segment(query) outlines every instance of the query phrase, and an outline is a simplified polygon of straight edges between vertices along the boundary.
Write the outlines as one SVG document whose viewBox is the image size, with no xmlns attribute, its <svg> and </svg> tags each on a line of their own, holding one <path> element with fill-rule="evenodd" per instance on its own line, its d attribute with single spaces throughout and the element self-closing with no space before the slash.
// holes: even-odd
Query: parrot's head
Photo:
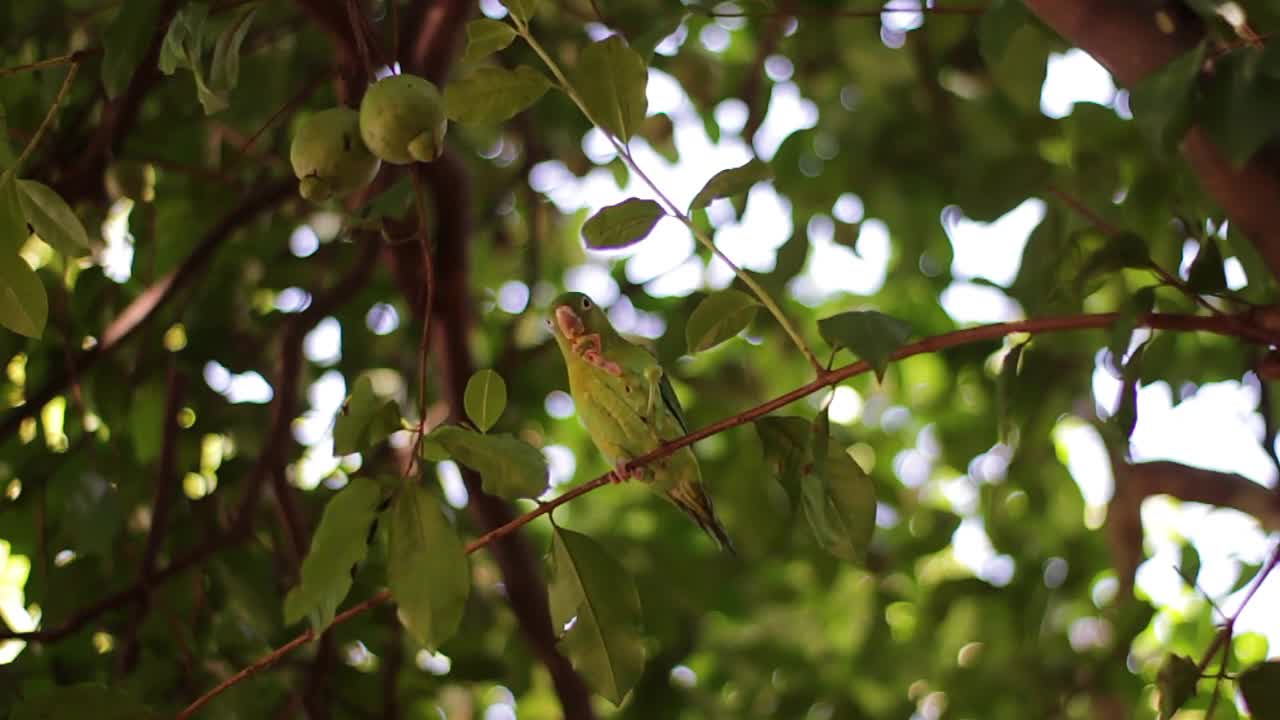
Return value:
<svg viewBox="0 0 1280 720">
<path fill-rule="evenodd" d="M 575 340 L 587 335 L 598 334 L 608 331 L 611 326 L 603 310 L 587 295 L 577 292 L 567 292 L 557 297 L 552 303 L 547 323 L 558 343 L 563 347 L 572 347 Z"/>
</svg>

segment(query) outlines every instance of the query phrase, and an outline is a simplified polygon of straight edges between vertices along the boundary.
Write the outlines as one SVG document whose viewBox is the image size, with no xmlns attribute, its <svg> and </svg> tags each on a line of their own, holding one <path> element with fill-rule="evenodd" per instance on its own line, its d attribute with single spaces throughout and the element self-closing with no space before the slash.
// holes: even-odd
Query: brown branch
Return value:
<svg viewBox="0 0 1280 720">
<path fill-rule="evenodd" d="M 168 374 L 163 426 L 159 430 L 163 435 L 153 497 L 149 530 L 136 584 L 139 590 L 136 596 L 133 621 L 119 661 L 121 671 L 128 675 L 136 666 L 140 649 L 138 636 L 150 606 L 150 591 L 161 547 L 169 526 L 169 519 L 176 488 L 179 482 L 177 464 L 179 426 L 178 415 L 182 404 L 186 381 L 185 375 L 177 369 L 175 360 L 171 359 Z"/>
<path fill-rule="evenodd" d="M 0 68 L 0 78 L 25 72 L 38 70 L 68 64 L 75 65 L 90 57 L 102 54 L 102 48 L 89 48 L 67 54 L 22 65 Z"/>
<path fill-rule="evenodd" d="M 146 289 L 109 324 L 98 337 L 97 345 L 79 354 L 72 365 L 82 375 L 102 358 L 108 355 L 151 319 L 182 289 L 199 278 L 201 272 L 224 242 L 239 228 L 293 194 L 297 180 L 289 179 L 250 191 L 245 200 L 209 230 L 180 266 Z M 10 436 L 24 419 L 34 414 L 46 403 L 65 388 L 70 379 L 66 372 L 52 375 L 40 389 L 28 397 L 25 404 L 10 411 L 0 421 L 0 441 Z"/>
<path fill-rule="evenodd" d="M 691 7 L 687 10 L 707 17 L 720 18 L 765 18 L 781 15 L 801 17 L 852 18 L 877 18 L 884 14 L 909 13 L 919 13 L 929 15 L 982 15 L 988 8 L 984 6 L 916 7 L 885 7 L 877 9 L 811 8 L 779 11 L 754 12 L 750 11 L 724 12 Z"/>
<path fill-rule="evenodd" d="M 1123 86 L 1132 88 L 1144 78 L 1195 47 L 1204 37 L 1203 23 L 1189 11 L 1165 4 L 1158 12 L 1141 3 L 1118 3 L 1111 0 L 1025 0 L 1028 9 L 1064 38 L 1087 52 L 1110 71 Z M 1204 188 L 1224 209 L 1233 226 L 1239 228 L 1255 245 L 1275 276 L 1280 274 L 1280 164 L 1259 154 L 1240 169 L 1234 168 L 1203 128 L 1195 126 L 1182 138 L 1182 152 Z M 1157 23 L 1157 15 L 1168 31 L 1164 32 Z"/>
<path fill-rule="evenodd" d="M 70 65 L 58 92 L 54 100 L 41 123 L 18 157 L 14 162 L 12 168 L 15 174 L 20 172 L 23 164 L 38 145 L 52 123 L 73 82 L 79 68 L 78 64 L 74 63 Z"/>
<path fill-rule="evenodd" d="M 1042 333 L 1105 329 L 1118 317 L 1114 313 L 1036 319 L 974 327 L 928 338 L 906 345 L 893 354 L 895 360 L 972 343 L 995 340 L 1016 333 Z M 624 469 L 637 469 L 712 435 L 743 425 L 830 386 L 871 370 L 869 363 L 859 361 L 825 373 L 822 377 L 778 397 L 664 444 L 628 463 Z M 613 474 L 611 470 L 478 537 L 465 546 L 467 556 L 508 537 L 522 526 L 566 503 L 597 488 L 610 484 Z M 315 630 L 308 629 L 294 639 L 228 678 L 195 701 L 179 714 L 177 720 L 185 720 L 214 697 L 239 682 L 273 665 L 290 652 L 314 638 Z M 1142 317 L 1140 324 L 1157 329 L 1208 332 L 1238 337 L 1240 329 L 1213 317 L 1157 314 Z M 381 591 L 336 615 L 329 628 L 343 623 L 391 599 L 389 591 Z"/>
</svg>

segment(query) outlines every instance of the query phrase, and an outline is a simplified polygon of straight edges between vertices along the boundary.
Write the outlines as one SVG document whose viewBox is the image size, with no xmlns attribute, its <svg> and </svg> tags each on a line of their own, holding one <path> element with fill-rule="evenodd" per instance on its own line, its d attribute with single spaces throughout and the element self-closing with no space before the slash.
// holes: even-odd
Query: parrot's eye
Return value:
<svg viewBox="0 0 1280 720">
<path fill-rule="evenodd" d="M 583 310 L 589 310 L 592 304 L 589 298 L 583 298 L 581 302 L 581 306 Z"/>
</svg>

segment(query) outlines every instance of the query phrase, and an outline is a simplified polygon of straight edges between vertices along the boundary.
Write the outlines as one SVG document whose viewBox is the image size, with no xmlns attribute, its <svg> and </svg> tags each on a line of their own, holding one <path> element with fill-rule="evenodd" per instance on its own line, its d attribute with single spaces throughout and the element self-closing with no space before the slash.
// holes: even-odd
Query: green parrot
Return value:
<svg viewBox="0 0 1280 720">
<path fill-rule="evenodd" d="M 603 310 L 584 293 L 568 292 L 554 299 L 547 323 L 565 360 L 571 393 L 579 416 L 597 447 L 615 467 L 614 482 L 626 481 L 625 464 L 688 432 L 682 408 L 656 357 L 643 347 L 626 341 L 612 326 Z M 732 543 L 716 517 L 710 499 L 703 489 L 699 466 L 691 447 L 685 447 L 636 471 L 645 482 L 687 514 L 725 550 L 737 554 Z"/>
</svg>

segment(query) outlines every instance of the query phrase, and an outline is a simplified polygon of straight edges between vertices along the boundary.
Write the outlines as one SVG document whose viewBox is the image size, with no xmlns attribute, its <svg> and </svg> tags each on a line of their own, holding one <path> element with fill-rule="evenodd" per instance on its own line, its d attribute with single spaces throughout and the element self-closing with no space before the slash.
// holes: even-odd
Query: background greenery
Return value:
<svg viewBox="0 0 1280 720">
<path fill-rule="evenodd" d="M 686 518 L 635 484 L 596 490 L 557 509 L 556 522 L 603 547 L 601 594 L 635 582 L 647 661 L 620 707 L 582 688 L 601 689 L 577 648 L 554 645 L 546 597 L 553 526 L 542 517 L 469 559 L 469 590 L 457 630 L 428 652 L 386 604 L 362 612 L 211 701 L 200 717 L 1045 718 L 1155 717 L 1158 671 L 1176 653 L 1218 676 L 1216 615 L 1207 601 L 1153 623 L 1157 609 L 1130 584 L 1144 551 L 1137 512 L 1143 497 L 1162 493 L 1252 511 L 1266 531 L 1277 529 L 1273 492 L 1208 472 L 1219 491 L 1177 483 L 1191 468 L 1129 466 L 1123 455 L 1133 405 L 1090 392 L 1096 361 L 1135 385 L 1162 380 L 1177 388 L 1230 379 L 1259 383 L 1268 451 L 1274 443 L 1263 315 L 1214 318 L 1272 301 L 1275 281 L 1260 240 L 1240 234 L 1176 150 L 1189 124 L 1198 124 L 1231 160 L 1272 168 L 1278 124 L 1280 16 L 1268 2 L 1242 2 L 1248 26 L 1230 25 L 1213 2 L 1150 6 L 1150 22 L 1188 22 L 1202 38 L 1129 94 L 1132 111 L 1080 102 L 1061 120 L 1039 111 L 1048 56 L 1072 47 L 1019 2 L 927 13 L 911 32 L 886 31 L 877 7 L 812 0 L 708 8 L 660 0 L 543 1 L 530 24 L 537 41 L 567 68 L 606 27 L 622 33 L 651 66 L 678 80 L 714 140 L 718 104 L 740 97 L 751 136 L 769 106 L 768 58 L 785 58 L 819 122 L 788 135 L 768 164 L 795 228 L 759 279 L 825 362 L 830 354 L 817 320 L 869 308 L 907 322 L 917 340 L 960 330 L 939 302 L 952 277 L 948 219 L 994 220 L 1033 196 L 1048 202 L 1007 293 L 1032 318 L 1120 311 L 1116 328 L 957 343 L 846 381 L 865 402 L 862 414 L 829 430 L 869 478 L 879 504 L 875 532 L 856 563 L 830 554 L 813 538 L 792 457 L 758 425 L 738 425 L 695 446 L 717 508 L 741 554 L 724 556 Z M 7 179 L 39 180 L 65 199 L 88 232 L 82 243 L 65 218 L 37 224 L 30 209 L 8 260 L 35 268 L 40 288 L 6 274 L 0 377 L 0 570 L 0 655 L 0 711 L 16 718 L 169 715 L 305 629 L 304 612 L 284 609 L 326 505 L 356 478 L 396 479 L 408 463 L 410 431 L 386 439 L 402 417 L 416 423 L 424 277 L 410 172 L 423 183 L 435 275 L 427 421 L 464 421 L 463 388 L 475 369 L 491 368 L 504 378 L 508 401 L 491 432 L 569 450 L 576 469 L 551 495 L 608 470 L 575 417 L 563 412 L 564 368 L 542 316 L 575 267 L 604 258 L 583 247 L 584 212 L 566 214 L 528 184 L 533 167 L 554 160 L 579 177 L 594 169 L 582 141 L 591 124 L 564 94 L 553 90 L 508 121 L 451 124 L 445 158 L 414 171 L 387 165 L 368 192 L 323 210 L 298 198 L 287 158 L 290 135 L 306 112 L 358 101 L 368 79 L 343 3 L 262 2 L 212 4 L 205 52 L 161 74 L 162 37 L 194 4 L 169 0 L 59 0 L 0 8 L 0 66 L 12 68 L 74 53 L 66 62 L 0 76 L 0 165 L 10 169 L 56 103 L 49 132 Z M 647 292 L 616 262 L 606 264 L 621 294 L 615 305 L 662 319 L 652 346 L 671 374 L 693 429 L 736 414 L 812 380 L 813 370 L 764 311 L 741 337 L 689 357 L 685 321 L 712 288 L 679 297 Z M 552 76 L 524 41 L 488 57 L 462 57 L 472 3 L 352 3 L 370 24 L 375 50 L 447 88 L 476 67 L 527 65 Z M 840 292 L 808 305 L 787 292 L 811 252 L 809 232 L 847 192 L 888 229 L 891 248 L 884 285 L 871 296 Z M 1117 489 L 1105 528 L 1092 522 L 1051 432 L 1069 417 L 1096 424 L 1111 442 Z M 464 543 L 535 505 L 481 495 L 478 477 L 463 473 L 470 501 L 445 503 L 437 463 L 424 460 L 414 502 L 443 509 Z M 407 560 L 366 522 L 334 537 L 341 553 L 326 582 L 362 559 L 339 611 L 379 592 Z M 306 449 L 305 413 L 326 427 L 334 403 L 318 391 L 338 374 L 343 397 L 365 376 L 372 395 L 338 436 L 360 452 L 325 466 L 323 447 Z M 1231 642 L 1225 682 L 1202 681 L 1182 716 L 1239 717 L 1234 675 L 1274 654 L 1253 634 Z M 978 578 L 955 558 L 951 539 L 963 518 L 976 519 L 1015 571 L 1004 585 Z M 1151 305 L 1226 334 L 1157 331 L 1127 363 L 1110 355 Z M 244 28 L 238 74 L 199 93 L 192 77 L 225 27 Z M 272 391 L 253 402 L 231 402 L 212 365 L 265 378 Z M 634 140 L 679 161 L 670 117 L 648 116 Z M 126 217 L 133 259 L 125 276 L 109 268 L 105 227 Z M 303 341 L 321 320 L 341 327 L 340 356 L 307 354 Z M 800 443 L 825 396 L 820 392 L 777 413 L 802 419 Z M 905 481 L 898 460 L 908 452 L 928 462 L 923 482 Z M 860 223 L 835 222 L 834 240 L 857 253 Z M 1167 697 L 1195 685 L 1178 666 L 1159 681 Z M 1248 283 L 1229 293 L 1222 266 L 1234 258 Z M 977 499 L 966 505 L 943 490 L 959 477 Z M 1249 701 L 1276 703 L 1275 683 L 1259 683 Z M 716 26 L 728 42 L 715 52 L 698 40 Z M 1092 643 L 1072 639 L 1082 621 L 1103 629 Z M 373 331 L 388 306 L 400 321 L 390 332 Z M 47 326 L 19 335 L 45 301 Z M 315 230 L 319 248 L 300 253 L 303 226 Z M 623 186 L 631 173 L 616 157 L 606 165 Z M 1192 581 L 1199 563 L 1190 548 L 1181 568 Z M 503 287 L 532 301 L 499 305 Z M 70 62 L 78 74 L 57 104 Z M 1198 259 L 1180 275 L 1187 242 Z M 28 611 L 40 628 L 16 627 Z"/>
</svg>

